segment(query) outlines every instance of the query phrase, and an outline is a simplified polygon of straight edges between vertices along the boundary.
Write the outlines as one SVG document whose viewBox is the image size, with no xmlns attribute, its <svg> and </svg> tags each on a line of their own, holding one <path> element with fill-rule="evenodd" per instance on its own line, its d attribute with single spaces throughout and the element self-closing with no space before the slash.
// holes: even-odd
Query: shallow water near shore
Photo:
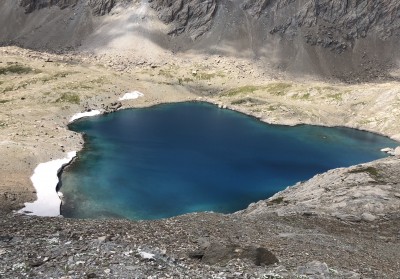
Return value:
<svg viewBox="0 0 400 279">
<path fill-rule="evenodd" d="M 333 168 L 344 167 L 374 160 L 386 156 L 380 149 L 386 147 L 396 147 L 398 143 L 385 137 L 370 133 L 347 128 L 332 128 L 304 125 L 293 127 L 265 124 L 251 117 L 233 111 L 218 109 L 214 104 L 186 102 L 188 103 L 165 104 L 147 108 L 123 110 L 111 114 L 83 119 L 71 124 L 69 129 L 85 133 L 85 148 L 80 152 L 75 162 L 64 171 L 61 178 L 61 191 L 64 195 L 64 203 L 61 209 L 62 216 L 76 218 L 126 218 L 138 220 L 164 218 L 197 211 L 210 211 L 229 213 L 245 208 L 252 202 L 267 198 L 286 187 Z"/>
</svg>

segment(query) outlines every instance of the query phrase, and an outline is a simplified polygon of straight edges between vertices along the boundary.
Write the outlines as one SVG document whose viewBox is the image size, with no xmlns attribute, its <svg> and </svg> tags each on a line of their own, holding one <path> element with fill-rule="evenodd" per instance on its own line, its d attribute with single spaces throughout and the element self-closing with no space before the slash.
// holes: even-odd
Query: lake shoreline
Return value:
<svg viewBox="0 0 400 279">
<path fill-rule="evenodd" d="M 254 115 L 249 113 L 243 112 L 243 110 L 222 105 L 219 103 L 214 102 L 210 100 L 185 100 L 180 102 L 181 103 L 189 102 L 194 103 L 206 103 L 217 106 L 220 109 L 226 109 L 241 113 L 258 121 L 268 124 L 272 125 L 285 126 L 291 126 L 310 125 L 310 124 L 300 123 L 292 124 L 286 124 L 272 123 L 266 122 Z M 115 111 L 110 112 L 95 110 L 91 110 L 88 112 L 82 112 L 74 114 L 70 119 L 68 125 L 77 120 L 88 117 L 96 116 L 100 116 L 105 114 L 112 113 L 122 110 L 134 109 L 137 107 L 130 107 L 126 108 L 122 107 Z M 330 127 L 328 128 L 337 127 L 341 127 L 353 129 L 361 131 L 364 131 L 391 138 L 386 135 L 381 134 L 376 132 L 363 130 L 361 129 L 343 126 L 330 126 L 324 125 L 312 124 L 310 126 L 323 127 Z M 25 204 L 25 207 L 17 212 L 24 214 L 24 211 L 28 210 L 28 215 L 47 216 L 29 209 L 27 208 L 27 204 Z M 174 104 L 170 102 L 166 103 L 159 102 L 161 103 L 152 104 L 146 107 L 149 108 L 164 104 Z M 275 193 L 273 197 L 279 197 L 284 190 Z M 64 166 L 61 170 L 57 170 L 57 174 L 60 179 Z M 58 181 L 53 188 L 56 193 L 60 193 L 56 188 L 56 187 L 60 181 Z M 85 143 L 83 140 L 82 148 L 74 152 L 81 152 Z M 53 200 L 46 200 L 48 202 L 53 203 L 57 201 Z M 36 202 L 42 203 L 46 201 L 41 200 L 36 200 Z M 61 199 L 57 196 L 57 200 L 61 203 Z M 293 185 L 289 185 L 288 187 L 295 186 Z M 45 164 L 44 162 L 40 164 Z M 61 214 L 57 214 L 56 216 Z M 50 163 L 51 162 L 45 162 Z"/>
<path fill-rule="evenodd" d="M 146 94 L 141 98 L 123 103 L 123 108 L 144 107 L 161 103 L 204 100 L 233 107 L 236 102 L 246 113 L 269 123 L 295 123 L 300 119 L 307 124 L 323 123 L 327 126 L 344 126 L 371 131 L 399 139 L 400 82 L 388 82 L 347 85 L 337 82 L 288 77 L 280 74 L 273 76 L 253 66 L 252 62 L 213 56 L 206 61 L 201 57 L 182 58 L 171 56 L 168 60 L 142 64 L 120 71 L 118 57 L 113 57 L 113 66 L 108 66 L 103 57 L 72 54 L 55 55 L 12 47 L 0 48 L 3 65 L 17 63 L 30 71 L 26 74 L 9 74 L 1 76 L 0 89 L 6 93 L 0 95 L 0 156 L 6 160 L 0 160 L 0 255 L 0 274 L 9 277 L 20 276 L 21 272 L 29 272 L 34 277 L 50 277 L 73 276 L 81 278 L 89 275 L 132 277 L 132 268 L 145 275 L 165 275 L 165 271 L 178 276 L 205 274 L 211 277 L 215 275 L 261 277 L 269 272 L 286 276 L 297 274 L 296 270 L 332 268 L 344 276 L 351 271 L 361 275 L 357 278 L 395 278 L 400 267 L 398 262 L 400 247 L 396 236 L 400 228 L 399 218 L 400 206 L 400 158 L 391 157 L 350 168 L 333 170 L 280 193 L 278 197 L 250 205 L 248 210 L 227 215 L 204 213 L 196 213 L 163 220 L 137 222 L 122 220 L 74 220 L 66 218 L 44 218 L 14 214 L 9 212 L 22 208 L 24 202 L 35 201 L 36 195 L 29 178 L 40 163 L 65 157 L 66 151 L 82 149 L 84 142 L 82 136 L 67 129 L 69 118 L 79 111 L 94 110 L 109 106 L 125 93 L 135 89 Z M 226 245 L 233 243 L 242 246 L 262 246 L 271 250 L 280 260 L 279 267 L 259 267 L 249 262 L 232 260 L 226 265 L 205 265 L 201 260 L 192 258 L 188 255 L 200 250 L 206 242 Z M 138 248 L 157 256 L 155 262 L 166 269 L 159 271 L 152 261 L 141 259 Z M 110 263 L 110 250 L 117 251 L 114 257 L 126 266 Z M 193 76 L 193 69 L 197 70 L 197 77 Z M 317 195 L 307 189 L 318 190 Z M 164 261 L 168 258 L 179 261 Z"/>
</svg>

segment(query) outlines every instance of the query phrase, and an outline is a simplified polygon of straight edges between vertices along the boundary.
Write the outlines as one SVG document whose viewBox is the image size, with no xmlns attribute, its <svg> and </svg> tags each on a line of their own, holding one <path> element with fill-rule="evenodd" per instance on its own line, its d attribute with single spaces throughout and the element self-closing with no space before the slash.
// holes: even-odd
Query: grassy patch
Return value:
<svg viewBox="0 0 400 279">
<path fill-rule="evenodd" d="M 312 95 L 308 92 L 301 95 L 299 94 L 294 94 L 292 97 L 292 99 L 307 100 L 309 100 L 311 96 Z"/>
<path fill-rule="evenodd" d="M 264 86 L 260 86 L 248 85 L 228 90 L 224 95 L 229 96 L 234 96 L 240 94 L 249 94 L 259 90 L 264 90 L 270 93 L 271 94 L 279 96 L 284 95 L 292 86 L 292 84 L 286 83 L 272 83 Z"/>
<path fill-rule="evenodd" d="M 9 92 L 14 90 L 14 87 L 12 86 L 8 86 L 6 87 L 2 90 L 2 94 L 3 93 Z"/>
<path fill-rule="evenodd" d="M 57 103 L 61 103 L 61 102 L 65 103 L 78 104 L 80 103 L 80 99 L 78 95 L 79 94 L 74 93 L 66 92 L 68 93 L 63 93 L 56 101 Z"/>
<path fill-rule="evenodd" d="M 288 204 L 288 201 L 284 201 L 284 198 L 282 197 L 278 197 L 278 198 L 271 200 L 266 203 L 269 205 L 274 205 L 281 204 L 283 203 Z"/>
<path fill-rule="evenodd" d="M 373 178 L 376 179 L 380 178 L 380 176 L 379 172 L 376 168 L 372 167 L 360 167 L 362 168 L 353 169 L 355 170 L 351 170 L 347 173 L 366 173 Z"/>
<path fill-rule="evenodd" d="M 164 76 L 168 78 L 173 78 L 174 76 L 171 71 L 172 70 L 168 70 L 163 69 L 159 70 L 159 75 Z"/>
<path fill-rule="evenodd" d="M 224 77 L 225 75 L 225 74 L 221 72 L 211 73 L 197 72 L 192 74 L 195 79 L 200 80 L 209 80 L 216 77 Z"/>
<path fill-rule="evenodd" d="M 10 100 L 0 100 L 0 104 L 4 104 L 8 102 L 10 102 Z"/>
<path fill-rule="evenodd" d="M 328 97 L 335 100 L 340 101 L 342 100 L 342 93 L 337 93 L 333 94 L 328 94 L 327 97 Z"/>
<path fill-rule="evenodd" d="M 266 87 L 260 86 L 247 85 L 240 87 L 231 89 L 227 91 L 224 95 L 229 96 L 233 96 L 237 95 L 242 94 L 252 93 L 258 90 L 264 89 Z"/>
<path fill-rule="evenodd" d="M 284 95 L 288 90 L 288 89 L 292 87 L 292 84 L 286 83 L 274 83 L 266 86 L 266 90 L 271 94 L 275 95 L 280 96 Z"/>
<path fill-rule="evenodd" d="M 241 104 L 246 103 L 248 102 L 247 98 L 242 98 L 244 99 L 238 99 L 231 102 L 232 105 L 237 105 Z"/>
<path fill-rule="evenodd" d="M 184 83 L 192 82 L 195 81 L 191 78 L 186 77 L 184 78 L 178 78 L 178 84 L 180 84 L 180 85 Z"/>
<path fill-rule="evenodd" d="M 73 74 L 76 72 L 68 71 L 64 71 L 50 75 L 43 76 L 37 79 L 40 81 L 44 83 L 54 80 L 58 79 L 59 78 L 64 78 L 71 74 Z"/>
<path fill-rule="evenodd" d="M 9 65 L 4 67 L 0 67 L 0 75 L 13 74 L 27 74 L 33 72 L 34 70 L 30 67 L 25 66 L 17 64 L 12 64 L 14 65 Z"/>
<path fill-rule="evenodd" d="M 247 103 L 255 105 L 262 105 L 266 103 L 266 102 L 256 98 L 246 97 L 248 98 L 243 98 L 235 100 L 234 100 L 230 103 L 233 105 L 237 105 Z"/>
</svg>

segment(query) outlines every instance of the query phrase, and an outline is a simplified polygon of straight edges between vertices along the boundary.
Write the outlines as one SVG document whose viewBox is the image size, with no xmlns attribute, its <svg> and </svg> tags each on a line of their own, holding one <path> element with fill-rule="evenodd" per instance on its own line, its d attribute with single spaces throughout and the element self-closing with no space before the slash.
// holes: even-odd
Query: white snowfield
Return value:
<svg viewBox="0 0 400 279">
<path fill-rule="evenodd" d="M 120 100 L 118 101 L 129 100 L 136 99 L 140 97 L 144 96 L 144 94 L 138 91 L 132 91 L 134 92 L 130 92 L 125 94 L 117 100 Z"/>
<path fill-rule="evenodd" d="M 88 117 L 98 115 L 102 113 L 98 110 L 90 110 L 92 111 L 78 113 L 72 116 L 70 120 L 69 119 L 69 123 L 70 123 L 76 120 L 84 117 Z"/>
<path fill-rule="evenodd" d="M 25 203 L 25 207 L 18 212 L 30 215 L 43 216 L 59 216 L 60 212 L 61 200 L 56 190 L 57 185 L 59 181 L 58 174 L 62 167 L 69 163 L 76 155 L 76 150 L 68 153 L 67 157 L 62 159 L 58 159 L 39 164 L 35 169 L 34 174 L 30 177 L 37 194 L 37 200 L 31 203 Z"/>
</svg>

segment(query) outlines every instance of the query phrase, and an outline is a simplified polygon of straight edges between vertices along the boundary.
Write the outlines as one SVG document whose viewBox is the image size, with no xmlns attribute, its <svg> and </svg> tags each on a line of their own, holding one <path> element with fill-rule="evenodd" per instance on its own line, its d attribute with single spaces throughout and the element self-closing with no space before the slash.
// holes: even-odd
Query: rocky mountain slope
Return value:
<svg viewBox="0 0 400 279">
<path fill-rule="evenodd" d="M 274 68 L 295 73 L 311 73 L 331 77 L 338 77 L 349 81 L 364 80 L 379 77 L 390 77 L 391 70 L 398 68 L 400 53 L 398 46 L 400 31 L 400 2 L 393 0 L 364 1 L 348 0 L 323 1 L 309 0 L 287 0 L 283 1 L 265 0 L 228 1 L 204 0 L 144 0 L 140 1 L 116 0 L 55 0 L 23 0 L 19 1 L 3 0 L 0 4 L 0 43 L 5 44 L 17 44 L 32 48 L 44 48 L 56 51 L 61 49 L 78 48 L 93 51 L 100 51 L 111 45 L 121 50 L 131 50 L 137 53 L 144 50 L 134 42 L 139 40 L 148 42 L 163 50 L 178 52 L 199 52 L 228 55 L 260 59 Z"/>
</svg>

